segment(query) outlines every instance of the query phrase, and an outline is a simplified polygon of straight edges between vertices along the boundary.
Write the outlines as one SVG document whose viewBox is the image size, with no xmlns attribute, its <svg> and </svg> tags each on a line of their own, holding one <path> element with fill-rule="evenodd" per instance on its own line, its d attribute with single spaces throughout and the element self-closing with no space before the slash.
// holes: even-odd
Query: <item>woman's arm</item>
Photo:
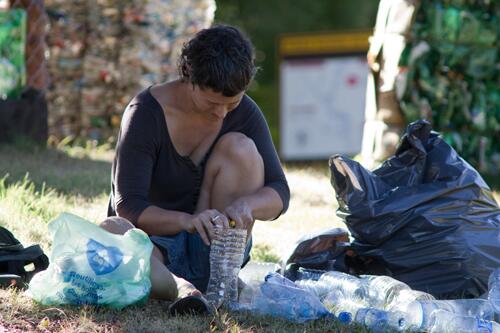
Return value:
<svg viewBox="0 0 500 333">
<path fill-rule="evenodd" d="M 117 215 L 125 218 L 135 225 L 137 225 L 138 218 L 144 210 L 150 206 L 149 195 L 150 186 L 157 157 L 160 144 L 160 136 L 159 127 L 153 113 L 149 105 L 137 104 L 132 104 L 128 106 L 123 115 L 120 131 L 116 148 L 116 154 L 113 166 L 113 178 L 114 192 L 113 199 Z"/>
<path fill-rule="evenodd" d="M 218 216 L 222 219 L 217 221 L 217 224 L 227 223 L 224 216 L 216 210 L 210 209 L 192 215 L 187 213 L 163 209 L 156 206 L 151 205 L 142 212 L 137 221 L 137 227 L 143 230 L 150 235 L 174 235 L 182 231 L 186 231 L 191 233 L 198 232 L 206 245 L 210 245 L 210 241 L 214 236 L 214 231 L 212 219 Z"/>
<path fill-rule="evenodd" d="M 242 221 L 236 221 L 244 225 L 253 222 L 253 220 L 268 220 L 277 218 L 283 210 L 283 203 L 278 193 L 273 188 L 264 186 L 256 192 L 250 195 L 241 197 L 232 202 L 230 206 L 226 207 L 225 211 L 228 216 L 239 216 Z"/>
<path fill-rule="evenodd" d="M 153 205 L 149 205 L 140 215 L 137 221 L 136 226 L 150 235 L 174 235 L 182 231 L 185 231 L 188 221 L 192 219 L 192 215 L 187 213 L 163 209 Z"/>
</svg>

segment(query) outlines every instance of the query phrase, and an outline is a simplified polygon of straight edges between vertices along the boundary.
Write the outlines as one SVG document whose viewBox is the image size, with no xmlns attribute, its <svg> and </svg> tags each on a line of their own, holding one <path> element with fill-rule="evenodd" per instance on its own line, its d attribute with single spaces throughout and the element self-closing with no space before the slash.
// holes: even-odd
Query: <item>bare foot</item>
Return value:
<svg viewBox="0 0 500 333">
<path fill-rule="evenodd" d="M 178 293 L 178 297 L 181 298 L 188 296 L 194 295 L 198 296 L 202 296 L 202 294 L 199 290 L 195 288 L 193 284 L 192 284 L 186 280 L 179 277 L 174 277 L 175 281 L 177 285 Z"/>
</svg>

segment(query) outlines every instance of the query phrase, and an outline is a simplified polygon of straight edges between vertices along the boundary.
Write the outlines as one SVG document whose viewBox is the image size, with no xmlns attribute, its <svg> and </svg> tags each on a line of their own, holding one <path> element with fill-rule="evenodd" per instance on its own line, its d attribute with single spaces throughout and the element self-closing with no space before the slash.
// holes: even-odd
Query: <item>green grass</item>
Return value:
<svg viewBox="0 0 500 333">
<path fill-rule="evenodd" d="M 47 233 L 47 224 L 62 212 L 70 212 L 97 223 L 105 218 L 107 205 L 112 154 L 108 146 L 97 146 L 93 144 L 74 146 L 64 143 L 49 149 L 35 148 L 28 146 L 0 146 L 0 224 L 10 229 L 25 246 L 36 243 L 40 244 L 46 253 L 50 253 L 51 243 Z M 364 328 L 357 326 L 343 326 L 332 320 L 320 320 L 305 324 L 296 324 L 280 319 L 221 311 L 218 315 L 207 317 L 187 317 L 179 318 L 169 317 L 166 311 L 167 302 L 151 300 L 144 306 L 130 307 L 122 310 L 88 307 L 47 307 L 36 304 L 21 292 L 14 290 L 0 290 L 0 331 L 15 332 L 366 332 Z M 336 202 L 330 183 L 327 162 L 288 164 L 285 168 L 292 194 L 289 211 L 276 221 L 257 221 L 253 231 L 254 248 L 252 255 L 254 260 L 277 262 L 293 248 L 296 240 L 305 234 L 344 225 L 335 214 Z"/>
<path fill-rule="evenodd" d="M 0 290 L 0 298 L 7 301 L 0 303 L 0 332 L 3 324 L 11 332 L 172 332 L 294 332 L 369 332 L 364 328 L 357 326 L 344 326 L 332 320 L 320 320 L 303 324 L 292 323 L 282 319 L 263 316 L 254 316 L 247 313 L 230 313 L 223 311 L 213 316 L 194 316 L 170 317 L 166 312 L 167 303 L 154 300 L 148 302 L 147 306 L 140 307 L 134 306 L 119 310 L 113 310 L 86 306 L 81 308 L 65 307 L 50 308 L 37 305 L 18 292 L 11 290 Z"/>
<path fill-rule="evenodd" d="M 47 188 L 51 188 L 62 194 L 89 197 L 93 197 L 110 191 L 110 181 L 110 152 L 101 154 L 77 147 L 63 150 L 54 148 L 46 149 L 36 148 L 24 150 L 9 146 L 0 146 L 0 152 L 2 159 L 0 163 L 0 177 L 8 176 L 6 180 L 8 185 L 24 179 L 27 173 L 38 189 L 45 183 Z"/>
<path fill-rule="evenodd" d="M 48 222 L 64 211 L 71 212 L 93 221 L 98 221 L 104 219 L 106 213 L 105 206 L 110 188 L 109 181 L 110 162 L 106 160 L 73 157 L 67 152 L 57 149 L 20 149 L 16 146 L 0 146 L 0 225 L 8 226 L 23 243 L 40 243 L 43 249 L 48 250 L 50 243 L 46 230 L 46 226 Z"/>
<path fill-rule="evenodd" d="M 279 263 L 281 259 L 279 255 L 275 252 L 271 246 L 267 244 L 256 244 L 256 245 L 252 247 L 251 253 L 251 257 L 253 261 L 262 262 Z"/>
</svg>

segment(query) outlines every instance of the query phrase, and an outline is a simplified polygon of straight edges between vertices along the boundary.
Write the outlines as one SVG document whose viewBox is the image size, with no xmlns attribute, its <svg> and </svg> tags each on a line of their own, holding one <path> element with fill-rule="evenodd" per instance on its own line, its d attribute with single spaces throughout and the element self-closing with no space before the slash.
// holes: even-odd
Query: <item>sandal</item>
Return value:
<svg viewBox="0 0 500 333">
<path fill-rule="evenodd" d="M 18 275 L 8 274 L 0 274 L 0 288 L 7 288 L 11 287 L 18 288 L 22 288 L 20 289 L 27 287 L 27 284 L 24 283 L 22 278 Z"/>
<path fill-rule="evenodd" d="M 214 308 L 207 302 L 205 298 L 197 295 L 191 295 L 181 298 L 180 298 L 173 302 L 168 308 L 170 315 L 174 316 L 190 314 L 201 315 L 205 315 L 214 313 Z"/>
</svg>

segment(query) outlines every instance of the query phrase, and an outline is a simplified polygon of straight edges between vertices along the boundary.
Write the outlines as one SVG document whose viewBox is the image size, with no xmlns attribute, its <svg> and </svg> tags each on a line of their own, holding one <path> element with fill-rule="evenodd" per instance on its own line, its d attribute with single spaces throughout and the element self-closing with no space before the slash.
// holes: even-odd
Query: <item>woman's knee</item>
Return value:
<svg viewBox="0 0 500 333">
<path fill-rule="evenodd" d="M 113 216 L 114 217 L 109 217 L 99 224 L 99 228 L 100 227 L 109 232 L 115 234 L 124 234 L 129 230 L 135 228 L 135 226 L 130 222 L 126 219 L 121 217 Z"/>
<path fill-rule="evenodd" d="M 236 132 L 231 132 L 222 136 L 218 141 L 214 149 L 214 154 L 221 156 L 227 160 L 239 164 L 255 167 L 255 163 L 262 163 L 262 158 L 253 140 L 242 133 Z"/>
</svg>

